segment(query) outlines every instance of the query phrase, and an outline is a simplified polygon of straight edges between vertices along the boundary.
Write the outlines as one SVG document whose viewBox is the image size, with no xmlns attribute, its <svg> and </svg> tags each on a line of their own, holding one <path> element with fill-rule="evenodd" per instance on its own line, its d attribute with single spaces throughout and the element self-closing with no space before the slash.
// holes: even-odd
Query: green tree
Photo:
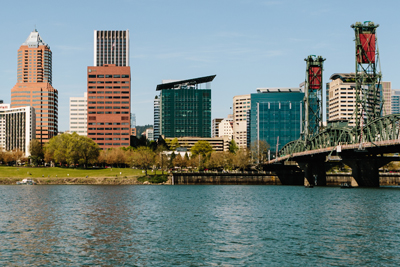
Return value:
<svg viewBox="0 0 400 267">
<path fill-rule="evenodd" d="M 147 177 L 147 171 L 150 167 L 154 165 L 155 161 L 155 154 L 150 148 L 146 147 L 139 147 L 134 153 L 133 159 L 131 164 L 134 166 L 139 167 L 137 168 L 145 169 L 145 174 Z"/>
<path fill-rule="evenodd" d="M 239 148 L 234 140 L 233 139 L 230 141 L 229 148 L 229 152 L 235 154 L 239 149 Z"/>
<path fill-rule="evenodd" d="M 209 142 L 204 140 L 199 140 L 199 141 L 195 143 L 191 149 L 192 155 L 197 156 L 197 155 L 201 155 L 204 159 L 209 153 L 211 153 L 213 149 Z"/>
<path fill-rule="evenodd" d="M 30 141 L 29 148 L 30 155 L 29 157 L 31 160 L 34 166 L 38 166 L 40 162 L 44 159 L 44 154 L 42 145 L 39 140 L 35 139 L 33 139 Z"/>
<path fill-rule="evenodd" d="M 66 163 L 74 165 L 79 164 L 83 164 L 86 168 L 90 162 L 94 162 L 99 156 L 99 148 L 97 144 L 91 139 L 85 136 L 81 136 L 74 132 L 75 133 L 70 134 L 66 133 L 54 137 L 50 139 L 48 144 L 46 144 L 45 149 L 45 160 L 48 162 L 53 160 L 60 163 L 62 165 Z"/>
<path fill-rule="evenodd" d="M 179 142 L 177 138 L 173 138 L 175 139 L 170 140 L 172 139 L 167 140 L 170 142 L 168 143 L 167 143 L 169 147 L 170 151 L 175 151 L 179 146 L 180 148 L 180 146 Z"/>
<path fill-rule="evenodd" d="M 234 160 L 233 158 L 233 163 L 235 167 L 240 169 L 243 172 L 249 164 L 249 154 L 246 150 L 242 149 L 239 149 L 235 155 Z"/>
<path fill-rule="evenodd" d="M 100 151 L 99 153 L 100 148 L 97 143 L 95 143 L 92 139 L 85 136 L 82 136 L 78 135 L 78 136 L 74 138 L 74 142 L 72 142 L 71 142 L 70 146 L 74 146 L 74 144 L 72 143 L 75 143 L 75 149 L 74 153 L 78 155 L 79 157 L 78 163 L 83 164 L 86 169 L 90 163 L 94 163 L 97 159 L 100 153 Z"/>
<path fill-rule="evenodd" d="M 49 141 L 45 146 L 45 161 L 48 162 L 52 161 L 57 162 L 63 165 L 68 162 L 67 161 L 67 157 L 68 153 L 67 153 L 69 141 L 71 137 L 71 134 L 65 133 L 61 135 L 58 135 L 50 139 Z"/>
</svg>

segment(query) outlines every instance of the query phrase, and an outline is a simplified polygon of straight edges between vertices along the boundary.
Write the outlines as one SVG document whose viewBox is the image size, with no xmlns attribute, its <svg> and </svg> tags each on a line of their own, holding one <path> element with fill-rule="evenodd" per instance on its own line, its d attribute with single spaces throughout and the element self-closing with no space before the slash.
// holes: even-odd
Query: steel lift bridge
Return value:
<svg viewBox="0 0 400 267">
<path fill-rule="evenodd" d="M 326 171 L 334 164 L 346 164 L 352 168 L 352 175 L 360 187 L 379 187 L 379 168 L 394 160 L 398 160 L 398 157 L 390 157 L 383 154 L 400 152 L 400 114 L 382 116 L 383 101 L 379 57 L 379 52 L 377 44 L 376 29 L 379 25 L 368 21 L 363 23 L 359 22 L 351 25 L 355 33 L 355 83 L 356 101 L 353 115 L 354 127 L 350 127 L 347 123 L 328 123 L 327 127 L 322 127 L 322 81 L 323 57 L 310 56 L 305 59 L 307 63 L 305 87 L 303 130 L 300 139 L 288 143 L 278 152 L 278 156 L 275 160 L 264 165 L 264 170 L 274 170 L 283 184 L 304 184 L 304 176 L 311 185 L 326 185 Z"/>
</svg>

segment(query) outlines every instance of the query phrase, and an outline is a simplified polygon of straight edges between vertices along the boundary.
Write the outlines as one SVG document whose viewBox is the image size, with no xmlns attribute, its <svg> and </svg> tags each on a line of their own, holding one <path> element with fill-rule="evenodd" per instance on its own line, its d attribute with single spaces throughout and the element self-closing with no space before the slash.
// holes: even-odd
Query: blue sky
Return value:
<svg viewBox="0 0 400 267">
<path fill-rule="evenodd" d="M 59 90 L 59 131 L 68 130 L 68 105 L 70 96 L 82 96 L 86 89 L 86 68 L 93 65 L 93 30 L 130 30 L 130 61 L 132 81 L 132 112 L 136 114 L 137 125 L 153 124 L 153 99 L 156 94 L 155 87 L 164 79 L 186 79 L 216 74 L 216 78 L 212 84 L 212 118 L 228 116 L 234 95 L 255 93 L 257 87 L 297 87 L 305 78 L 305 58 L 309 55 L 320 55 L 326 58 L 324 66 L 324 83 L 328 81 L 331 74 L 339 72 L 354 72 L 354 31 L 349 26 L 358 21 L 371 21 L 380 24 L 377 33 L 383 77 L 383 81 L 391 81 L 394 89 L 400 89 L 399 61 L 400 22 L 398 18 L 399 2 L 394 0 L 372 1 L 360 1 L 284 0 L 278 1 L 246 0 L 204 0 L 200 1 L 182 0 L 155 0 L 137 1 L 133 0 L 29 1 L 12 1 L 1 7 L 0 16 L 4 40 L 0 43 L 0 98 L 9 104 L 11 88 L 16 84 L 17 66 L 17 50 L 36 26 L 43 40 L 50 45 L 53 55 L 53 86 Z"/>
</svg>

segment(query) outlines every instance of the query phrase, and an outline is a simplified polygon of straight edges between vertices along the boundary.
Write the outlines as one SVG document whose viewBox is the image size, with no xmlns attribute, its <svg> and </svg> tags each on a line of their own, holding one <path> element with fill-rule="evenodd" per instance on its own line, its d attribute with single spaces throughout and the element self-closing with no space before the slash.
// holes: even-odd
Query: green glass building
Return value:
<svg viewBox="0 0 400 267">
<path fill-rule="evenodd" d="M 264 89 L 258 89 L 256 94 L 251 94 L 251 107 L 249 111 L 248 128 L 248 148 L 253 143 L 259 140 L 265 140 L 270 146 L 271 153 L 276 153 L 276 145 L 279 137 L 278 150 L 287 143 L 299 138 L 302 130 L 302 119 L 304 115 L 303 110 L 303 103 L 304 93 L 298 88 L 266 88 Z"/>
<path fill-rule="evenodd" d="M 160 91 L 160 126 L 159 124 L 160 133 L 164 138 L 185 137 L 211 137 L 211 89 L 200 89 L 198 85 L 202 83 L 210 83 L 215 77 L 215 75 L 211 76 L 203 77 L 187 80 L 177 81 L 158 85 L 156 90 Z"/>
</svg>

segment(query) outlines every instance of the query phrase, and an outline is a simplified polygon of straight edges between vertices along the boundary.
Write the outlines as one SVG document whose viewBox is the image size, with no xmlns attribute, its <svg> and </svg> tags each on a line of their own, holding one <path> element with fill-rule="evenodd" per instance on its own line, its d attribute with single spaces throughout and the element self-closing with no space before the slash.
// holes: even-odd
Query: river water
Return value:
<svg viewBox="0 0 400 267">
<path fill-rule="evenodd" d="M 265 186 L 109 186 L 54 185 L 50 186 L 0 186 L 0 266 L 206 266 L 398 266 L 400 261 L 400 188 L 359 189 L 342 189 L 335 187 Z"/>
</svg>

